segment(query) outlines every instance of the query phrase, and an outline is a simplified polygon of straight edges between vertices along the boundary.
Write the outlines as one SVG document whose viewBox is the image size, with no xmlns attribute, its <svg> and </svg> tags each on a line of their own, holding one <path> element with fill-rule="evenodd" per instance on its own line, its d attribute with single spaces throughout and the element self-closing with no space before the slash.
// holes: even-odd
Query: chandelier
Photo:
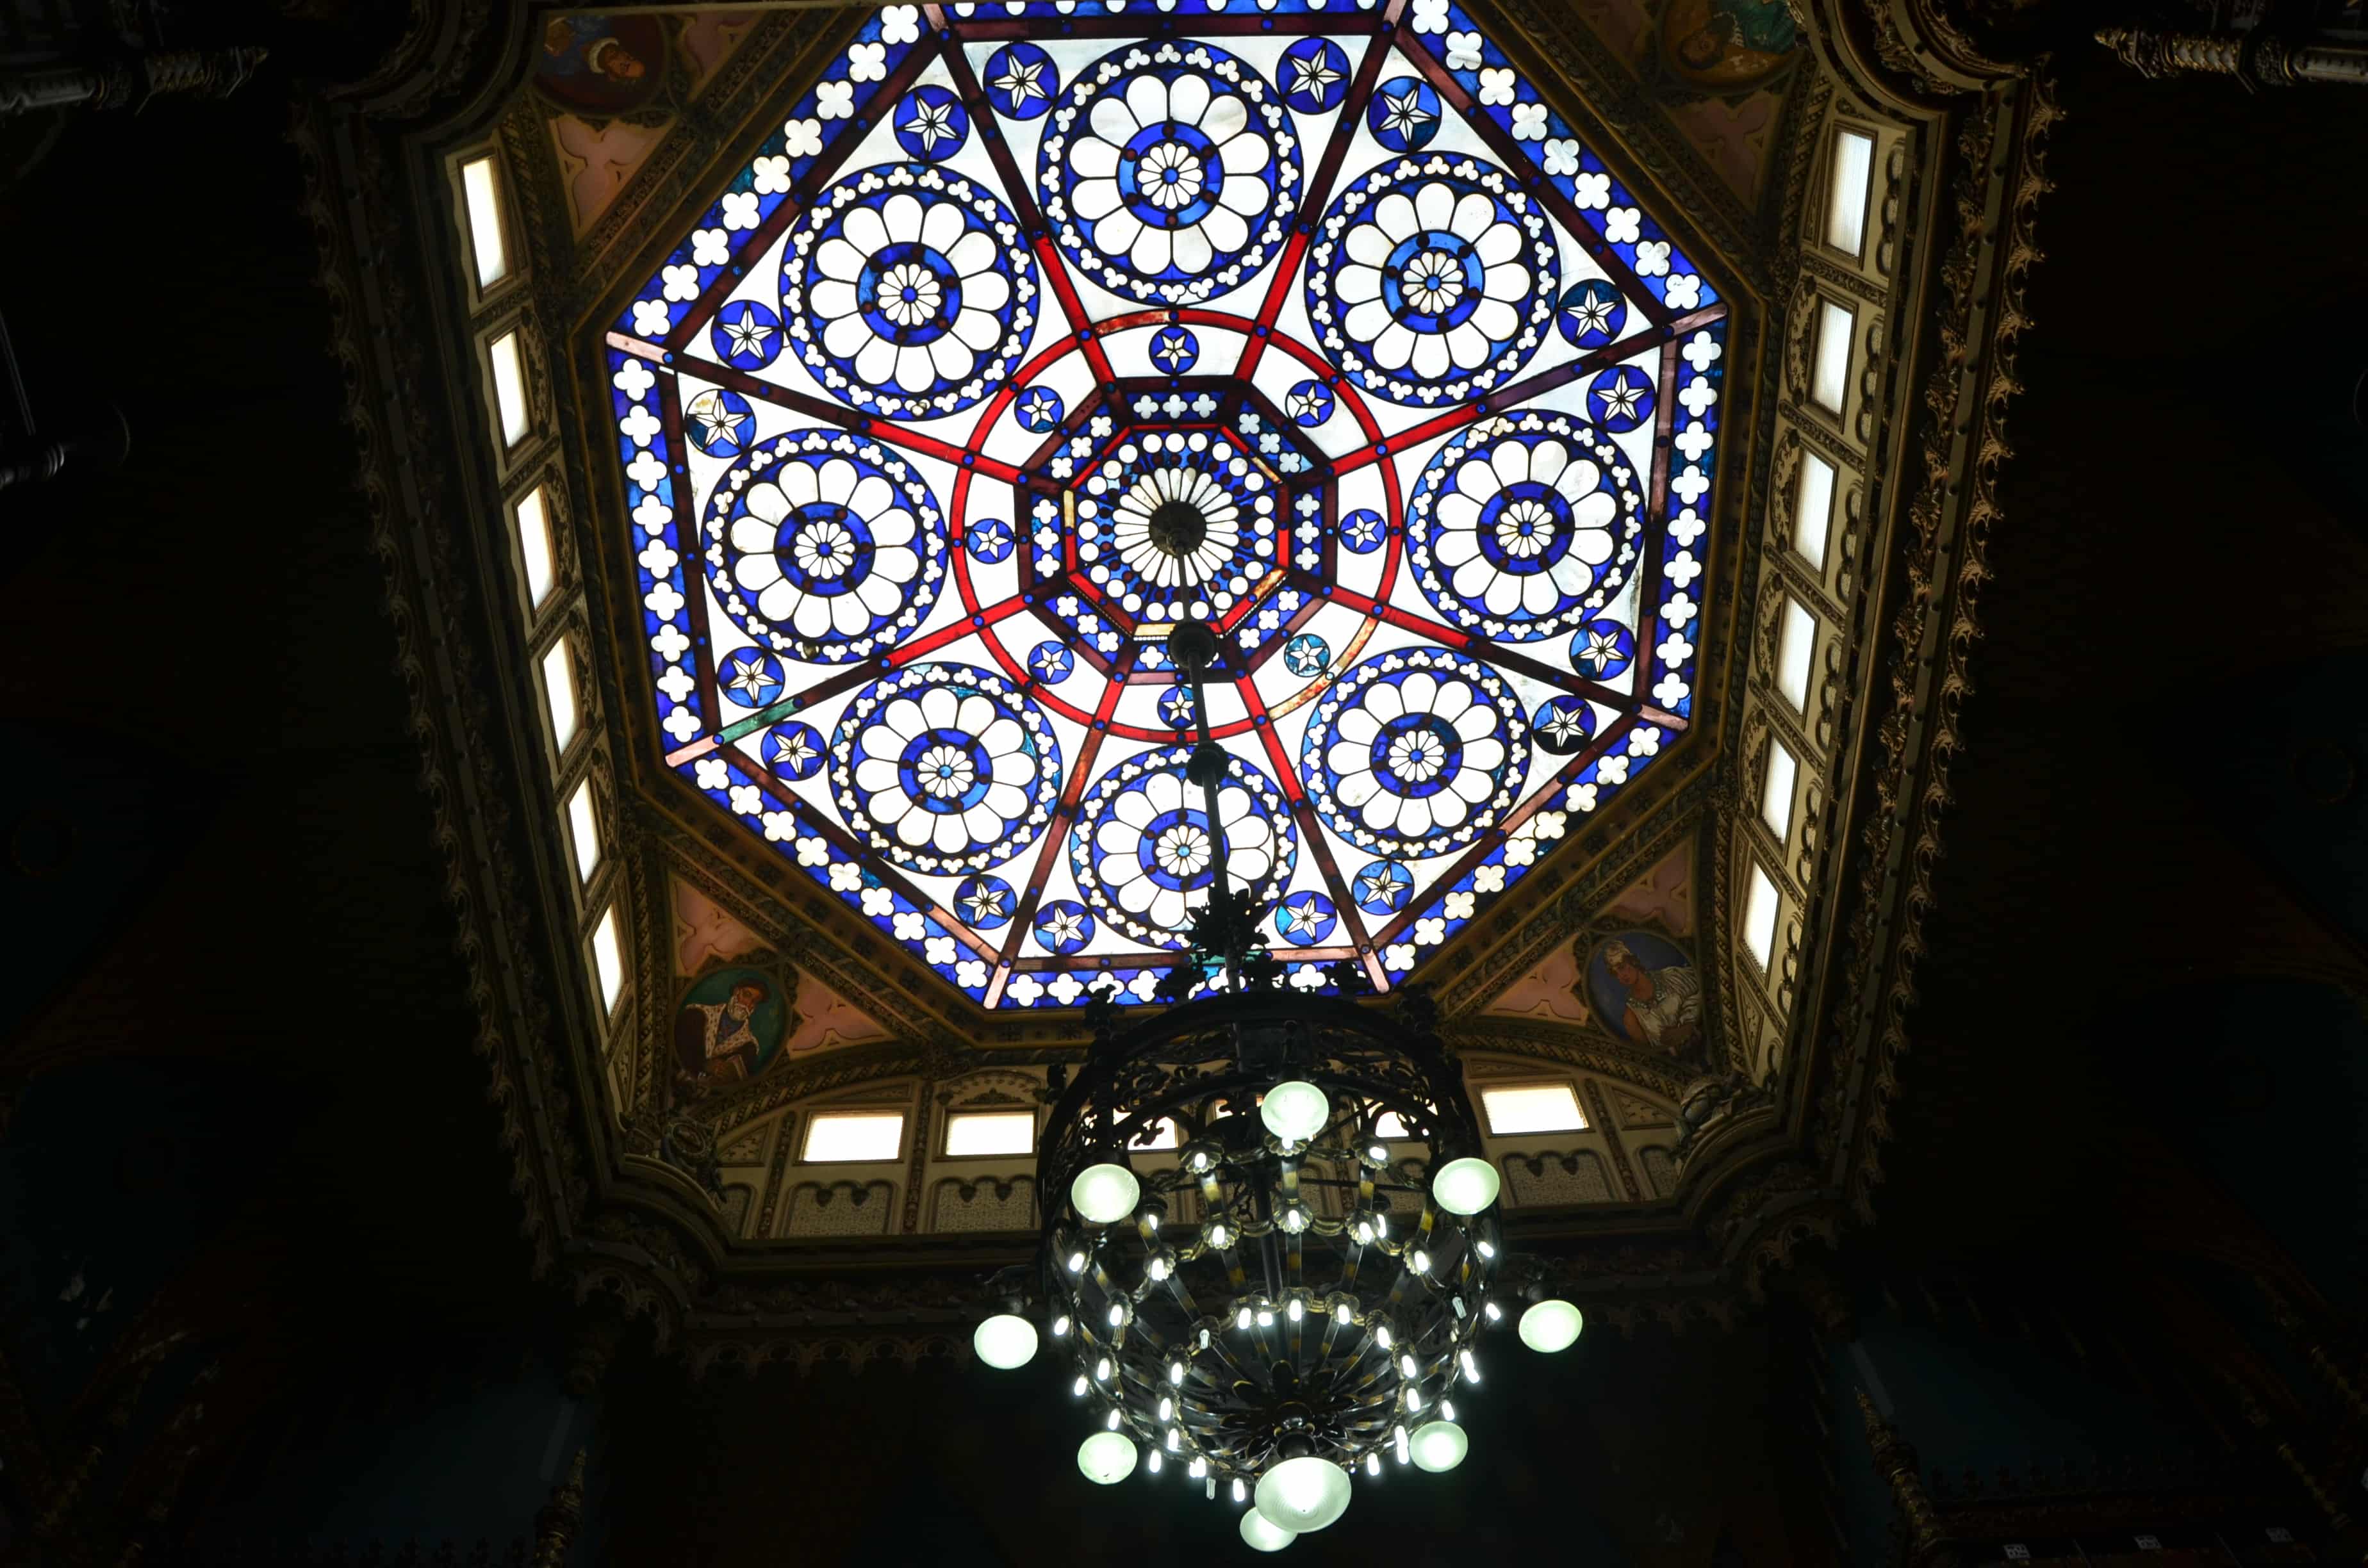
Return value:
<svg viewBox="0 0 2368 1568">
<path fill-rule="evenodd" d="M 1394 1464 L 1442 1472 L 1461 1463 L 1468 1445 L 1453 1401 L 1481 1381 L 1477 1339 L 1503 1316 L 1497 1171 L 1483 1156 L 1474 1107 L 1433 1032 L 1428 997 L 1405 992 L 1392 1009 L 1280 989 L 1279 967 L 1256 947 L 1258 909 L 1224 882 L 1223 825 L 1211 797 L 1198 824 L 1213 838 L 1192 949 L 1159 1015 L 1124 1030 L 1106 998 L 1097 1006 L 1095 1042 L 1074 1083 L 1053 1069 L 1057 1102 L 1043 1134 L 1037 1182 L 1045 1206 L 1037 1289 L 1006 1280 L 1008 1310 L 980 1324 L 973 1344 L 983 1362 L 1006 1369 L 1028 1363 L 1041 1342 L 1031 1303 L 1071 1363 L 1071 1394 L 1092 1416 L 1076 1463 L 1092 1483 L 1177 1472 L 1208 1497 L 1241 1505 L 1244 1541 L 1270 1552 L 1339 1518 L 1359 1476 L 1374 1481 Z M 1560 1351 L 1579 1335 L 1579 1311 L 1531 1284 L 1519 1332 L 1534 1349 Z M 1172 635 L 1168 651 L 1195 699 L 1214 640 L 1192 625 Z M 1187 777 L 1212 797 L 1230 763 L 1203 722 Z M 1154 517 L 1155 533 L 1189 534 L 1184 520 Z"/>
</svg>

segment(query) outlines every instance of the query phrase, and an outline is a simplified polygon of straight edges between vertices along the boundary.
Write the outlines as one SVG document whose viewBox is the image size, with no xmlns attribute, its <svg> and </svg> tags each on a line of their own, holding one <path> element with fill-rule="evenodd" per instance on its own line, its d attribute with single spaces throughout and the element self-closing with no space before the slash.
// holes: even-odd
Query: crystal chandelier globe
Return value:
<svg viewBox="0 0 2368 1568">
<path fill-rule="evenodd" d="M 1077 1467 L 1099 1484 L 1174 1473 L 1209 1498 L 1252 1505 L 1239 1527 L 1246 1546 L 1272 1552 L 1342 1517 L 1357 1485 L 1400 1465 L 1438 1472 L 1460 1465 L 1469 1447 L 1452 1400 L 1481 1378 L 1476 1340 L 1505 1311 L 1491 1296 L 1503 1247 L 1494 1207 L 1500 1185 L 1462 1079 L 1431 1028 L 1435 1009 L 1418 987 L 1399 991 L 1391 1007 L 1281 989 L 1277 965 L 1257 945 L 1258 909 L 1219 879 L 1208 887 L 1193 926 L 1193 963 L 1162 1011 L 1123 1030 L 1106 999 L 1092 1008 L 1096 1038 L 1074 1083 L 1053 1068 L 1054 1108 L 1042 1137 L 1037 1187 L 1044 1201 L 1040 1290 L 1047 1336 L 1069 1362 L 1071 1394 L 1089 1415 Z M 1035 1350 L 1034 1324 L 1015 1311 L 982 1324 L 976 1346 L 990 1366 L 1018 1366 Z M 1180 683 L 1197 689 L 1214 641 L 1189 625 L 1169 640 Z M 1212 790 L 1226 767 L 1203 722 L 1187 778 Z M 1561 1302 L 1572 1332 L 1523 1335 L 1535 1348 L 1562 1349 L 1576 1337 L 1577 1309 Z M 1226 864 L 1220 827 L 1214 865 Z"/>
</svg>

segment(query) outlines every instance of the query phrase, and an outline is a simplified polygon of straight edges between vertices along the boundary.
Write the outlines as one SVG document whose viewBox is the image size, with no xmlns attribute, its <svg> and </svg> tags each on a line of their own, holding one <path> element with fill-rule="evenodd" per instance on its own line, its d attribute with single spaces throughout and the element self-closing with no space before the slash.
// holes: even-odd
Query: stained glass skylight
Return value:
<svg viewBox="0 0 2368 1568">
<path fill-rule="evenodd" d="M 1207 719 L 1234 760 L 1218 802 L 1232 878 L 1267 900 L 1266 935 L 1293 985 L 1325 990 L 1344 960 L 1381 989 L 1401 981 L 1683 735 L 1691 712 L 1727 312 L 1713 286 L 1453 0 L 1311 6 L 1304 0 L 1028 1 L 881 10 L 699 219 L 608 334 L 620 481 L 636 536 L 640 624 L 666 763 L 781 858 L 987 1007 L 1071 1006 L 1105 983 L 1148 1001 L 1212 881 L 1212 833 L 1181 771 L 1198 717 L 1163 650 L 1175 626 L 1197 619 L 1217 635 Z"/>
</svg>

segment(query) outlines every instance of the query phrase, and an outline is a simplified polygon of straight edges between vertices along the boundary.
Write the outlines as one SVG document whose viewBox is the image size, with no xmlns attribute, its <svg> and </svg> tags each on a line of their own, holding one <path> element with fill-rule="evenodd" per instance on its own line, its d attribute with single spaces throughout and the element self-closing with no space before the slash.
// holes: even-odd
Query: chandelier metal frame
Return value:
<svg viewBox="0 0 2368 1568">
<path fill-rule="evenodd" d="M 1309 1454 L 1377 1473 L 1381 1453 L 1405 1442 L 1477 1368 L 1473 1353 L 1499 1245 L 1494 1215 L 1456 1216 L 1432 1201 L 1428 1175 L 1481 1146 L 1470 1100 L 1417 1006 L 1386 1013 L 1338 999 L 1247 989 L 1186 1004 L 1094 1045 L 1087 1065 L 1060 1099 L 1044 1131 L 1038 1176 L 1049 1214 L 1042 1274 L 1054 1337 L 1069 1343 L 1079 1394 L 1144 1449 L 1208 1483 L 1251 1483 L 1280 1460 Z M 1178 1131 L 1175 1164 L 1140 1171 L 1141 1199 L 1126 1221 L 1097 1225 L 1067 1199 L 1077 1176 L 1097 1165 L 1133 1165 L 1171 1121 Z M 1322 1129 L 1304 1141 L 1284 1142 L 1260 1121 L 1259 1097 L 1283 1082 L 1316 1085 L 1329 1107 Z M 1398 1119 L 1387 1141 L 1378 1134 L 1383 1116 Z"/>
</svg>

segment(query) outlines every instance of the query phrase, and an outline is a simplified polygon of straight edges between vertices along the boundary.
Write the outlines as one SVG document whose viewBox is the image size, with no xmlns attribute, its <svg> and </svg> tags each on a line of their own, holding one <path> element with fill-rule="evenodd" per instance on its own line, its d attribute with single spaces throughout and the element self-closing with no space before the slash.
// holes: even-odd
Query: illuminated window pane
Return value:
<svg viewBox="0 0 2368 1568">
<path fill-rule="evenodd" d="M 957 1114 L 949 1119 L 945 1153 L 951 1156 L 1030 1153 L 1034 1147 L 1035 1119 L 1031 1112 Z"/>
<path fill-rule="evenodd" d="M 564 754 L 578 731 L 578 714 L 569 640 L 562 637 L 544 656 L 541 665 L 549 706 L 552 732 L 556 747 Z"/>
<path fill-rule="evenodd" d="M 616 908 L 612 905 L 604 914 L 593 935 L 592 948 L 597 979 L 604 1006 L 612 1012 L 623 990 L 625 974 Z"/>
<path fill-rule="evenodd" d="M 1810 392 L 1814 403 L 1830 412 L 1841 414 L 1847 392 L 1854 316 L 1850 310 L 1829 301 L 1822 303 L 1817 328 Z"/>
<path fill-rule="evenodd" d="M 1816 631 L 1815 619 L 1798 601 L 1787 597 L 1782 613 L 1777 653 L 1776 681 L 1778 688 L 1795 711 L 1804 714 Z"/>
<path fill-rule="evenodd" d="M 506 276 L 508 270 L 497 177 L 493 159 L 486 155 L 464 164 L 461 173 L 470 233 L 472 244 L 477 279 L 480 289 L 489 287 Z"/>
<path fill-rule="evenodd" d="M 585 882 L 589 883 L 600 859 L 600 844 L 590 779 L 579 783 L 567 802 L 566 812 L 579 877 Z"/>
<path fill-rule="evenodd" d="M 505 448 L 516 446 L 529 433 L 528 410 L 518 335 L 514 330 L 493 341 L 489 352 L 494 379 L 496 407 Z"/>
<path fill-rule="evenodd" d="M 1562 1084 L 1486 1089 L 1480 1094 L 1491 1134 L 1501 1136 L 1585 1129 L 1587 1124 L 1571 1085 Z"/>
<path fill-rule="evenodd" d="M 1397 1112 L 1388 1111 L 1382 1114 L 1375 1121 L 1375 1137 L 1387 1141 L 1406 1139 L 1413 1136 Z"/>
<path fill-rule="evenodd" d="M 1788 835 L 1798 766 L 1788 749 L 1771 738 L 1769 744 L 1766 777 L 1762 804 L 1763 818 L 1780 841 Z"/>
<path fill-rule="evenodd" d="M 1837 474 L 1832 465 L 1815 453 L 1804 451 L 1798 476 L 1793 537 L 1793 549 L 1806 562 L 1821 569 L 1824 565 Z"/>
<path fill-rule="evenodd" d="M 891 1161 L 898 1158 L 905 1118 L 902 1113 L 827 1113 L 814 1116 L 808 1124 L 802 1158 L 808 1162 Z"/>
<path fill-rule="evenodd" d="M 541 608 L 553 584 L 555 573 L 542 488 L 539 486 L 519 500 L 514 511 L 525 577 L 531 608 Z"/>
<path fill-rule="evenodd" d="M 1753 865 L 1744 915 L 1744 939 L 1747 949 L 1764 971 L 1769 964 L 1781 901 L 1778 891 L 1762 868 Z"/>
<path fill-rule="evenodd" d="M 1871 137 L 1854 131 L 1839 131 L 1833 147 L 1826 230 L 1827 244 L 1854 256 L 1861 253 L 1874 142 Z"/>
</svg>

